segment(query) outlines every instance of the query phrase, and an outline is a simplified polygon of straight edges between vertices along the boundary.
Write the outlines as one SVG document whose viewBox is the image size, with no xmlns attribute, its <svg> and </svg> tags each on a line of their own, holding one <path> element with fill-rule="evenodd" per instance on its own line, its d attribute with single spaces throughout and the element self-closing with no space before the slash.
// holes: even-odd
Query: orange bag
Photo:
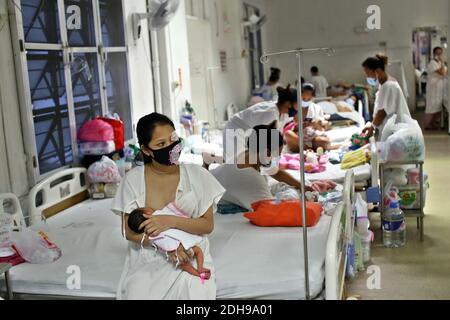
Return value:
<svg viewBox="0 0 450 320">
<path fill-rule="evenodd" d="M 254 212 L 244 214 L 245 217 L 250 220 L 251 223 L 257 226 L 264 227 L 302 227 L 302 215 L 300 214 L 301 204 L 299 200 L 285 201 L 281 202 L 281 204 L 275 204 L 273 200 L 267 200 L 254 203 L 252 206 Z M 315 226 L 318 222 L 322 214 L 323 210 L 322 206 L 320 204 L 312 202 L 306 202 L 306 219 L 307 227 Z"/>
</svg>

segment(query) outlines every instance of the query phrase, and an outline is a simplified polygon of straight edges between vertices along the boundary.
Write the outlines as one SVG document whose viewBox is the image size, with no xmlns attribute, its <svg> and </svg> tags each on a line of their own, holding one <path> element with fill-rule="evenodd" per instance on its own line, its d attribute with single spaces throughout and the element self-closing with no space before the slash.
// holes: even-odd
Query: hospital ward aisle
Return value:
<svg viewBox="0 0 450 320">
<path fill-rule="evenodd" d="M 450 287 L 447 282 L 450 277 L 450 253 L 448 249 L 450 245 L 450 217 L 449 210 L 450 204 L 449 187 L 448 182 L 450 178 L 450 136 L 443 132 L 426 134 L 427 155 L 425 169 L 429 177 L 430 187 L 428 191 L 425 211 L 426 215 L 425 222 L 425 239 L 423 243 L 419 242 L 415 218 L 409 218 L 407 222 L 407 246 L 400 249 L 387 249 L 382 246 L 380 240 L 380 233 L 379 216 L 375 216 L 372 221 L 373 227 L 377 230 L 376 241 L 372 247 L 372 260 L 371 264 L 380 267 L 381 277 L 381 290 L 370 290 L 367 286 L 367 279 L 371 276 L 365 272 L 361 272 L 354 281 L 350 281 L 347 288 L 349 295 L 360 295 L 362 300 L 407 300 L 450 299 Z"/>
</svg>

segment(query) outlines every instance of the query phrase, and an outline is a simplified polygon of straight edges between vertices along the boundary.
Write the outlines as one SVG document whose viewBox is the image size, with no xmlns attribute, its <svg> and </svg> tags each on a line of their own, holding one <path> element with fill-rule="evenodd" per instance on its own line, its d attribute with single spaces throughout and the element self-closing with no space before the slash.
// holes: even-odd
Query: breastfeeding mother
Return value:
<svg viewBox="0 0 450 320">
<path fill-rule="evenodd" d="M 153 113 L 142 118 L 137 125 L 137 135 L 145 165 L 136 167 L 123 179 L 111 209 L 122 217 L 123 234 L 129 242 L 129 248 L 117 293 L 117 299 L 142 300 L 184 300 L 207 300 L 216 298 L 215 274 L 207 237 L 214 229 L 213 216 L 217 203 L 225 192 L 223 188 L 207 170 L 195 165 L 179 164 L 178 160 L 181 150 L 181 142 L 176 134 L 173 122 L 164 115 Z M 189 253 L 180 245 L 176 253 L 169 255 L 169 261 L 166 260 L 166 255 L 153 251 L 148 237 L 154 237 L 170 229 L 178 229 L 189 233 L 204 236 L 200 246 L 204 254 L 204 266 L 212 271 L 211 279 L 202 284 L 201 280 L 175 267 L 177 260 L 181 263 L 189 262 L 196 264 Z M 133 233 L 128 227 L 128 216 L 135 208 L 146 208 L 152 212 L 162 209 L 172 202 L 189 215 L 188 219 L 169 216 L 146 216 L 145 229 L 145 236 Z"/>
</svg>

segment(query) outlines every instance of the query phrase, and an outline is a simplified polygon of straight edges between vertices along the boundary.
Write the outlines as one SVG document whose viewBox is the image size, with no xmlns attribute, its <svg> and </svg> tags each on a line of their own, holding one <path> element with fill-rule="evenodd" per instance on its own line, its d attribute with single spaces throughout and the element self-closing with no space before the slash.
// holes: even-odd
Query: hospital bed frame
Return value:
<svg viewBox="0 0 450 320">
<path fill-rule="evenodd" d="M 353 206 L 355 189 L 353 171 L 349 170 L 345 179 L 344 192 L 344 201 L 338 205 L 332 218 L 326 248 L 325 271 L 325 298 L 328 300 L 338 300 L 343 299 L 347 258 L 347 247 L 353 236 L 354 215 Z M 67 200 L 74 202 L 81 200 L 80 194 L 84 196 L 87 189 L 84 177 L 86 173 L 86 169 L 76 168 L 64 170 L 44 180 L 34 187 L 29 194 L 30 210 L 31 215 L 30 226 L 44 220 L 47 224 L 48 219 L 67 208 Z M 103 298 L 38 294 L 31 294 L 18 292 L 14 293 L 15 299 L 51 299 L 98 300 Z M 14 290 L 14 282 L 12 286 Z"/>
</svg>

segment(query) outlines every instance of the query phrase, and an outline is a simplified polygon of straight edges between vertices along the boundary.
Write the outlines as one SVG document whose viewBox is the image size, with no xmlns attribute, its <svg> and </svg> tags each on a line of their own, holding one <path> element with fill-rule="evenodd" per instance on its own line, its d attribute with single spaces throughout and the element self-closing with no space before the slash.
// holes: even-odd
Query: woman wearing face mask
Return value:
<svg viewBox="0 0 450 320">
<path fill-rule="evenodd" d="M 247 146 L 242 158 L 242 163 L 236 164 L 224 164 L 210 171 L 227 191 L 221 200 L 227 204 L 234 204 L 251 211 L 252 209 L 251 204 L 259 201 L 273 199 L 274 197 L 271 193 L 267 177 L 270 176 L 277 181 L 282 182 L 295 188 L 300 189 L 301 184 L 287 172 L 278 168 L 277 157 L 280 154 L 283 147 L 283 138 L 280 132 L 276 128 L 275 124 L 256 126 L 247 142 Z M 326 182 L 319 182 L 305 188 L 306 191 L 318 190 L 323 185 L 329 186 L 327 190 L 336 186 L 332 183 Z"/>
<path fill-rule="evenodd" d="M 261 125 L 268 125 L 275 122 L 276 128 L 280 128 L 288 121 L 289 117 L 295 115 L 297 107 L 297 91 L 289 86 L 286 88 L 277 87 L 278 97 L 278 102 L 262 102 L 252 106 L 236 114 L 227 124 L 223 132 L 224 161 L 228 164 L 232 164 L 238 162 L 238 156 L 245 152 L 246 140 L 254 127 Z"/>
<path fill-rule="evenodd" d="M 378 85 L 379 89 L 376 95 L 373 119 L 373 122 L 367 125 L 363 132 L 367 136 L 372 137 L 377 129 L 380 134 L 381 133 L 387 120 L 394 115 L 397 115 L 397 123 L 402 122 L 411 117 L 407 102 L 400 86 L 398 82 L 389 75 L 386 71 L 386 67 L 388 63 L 388 57 L 381 54 L 379 54 L 374 57 L 370 57 L 365 60 L 362 65 L 368 78 L 368 83 L 371 85 Z"/>
<path fill-rule="evenodd" d="M 434 58 L 430 63 L 428 67 L 428 74 L 426 94 L 426 107 L 425 130 L 433 130 L 438 128 L 434 123 L 436 116 L 440 114 L 444 104 L 448 109 L 448 96 L 446 97 L 448 82 L 448 70 L 444 61 L 444 50 L 440 47 L 436 47 L 433 51 Z"/>
<path fill-rule="evenodd" d="M 213 216 L 216 205 L 225 191 L 213 176 L 205 169 L 195 165 L 179 164 L 178 160 L 181 152 L 181 142 L 176 134 L 173 122 L 164 115 L 154 113 L 142 118 L 137 125 L 137 135 L 145 165 L 137 167 L 128 173 L 121 183 L 112 207 L 113 212 L 122 216 L 123 235 L 129 242 L 129 249 L 117 294 L 118 299 L 143 300 L 181 300 L 185 299 L 206 300 L 216 298 L 216 288 L 213 270 L 211 279 L 202 284 L 198 278 L 171 265 L 183 264 L 187 262 L 195 263 L 192 254 L 180 246 L 176 252 L 168 256 L 169 262 L 164 254 L 148 249 L 151 245 L 149 238 L 154 237 L 170 229 L 178 229 L 189 233 L 204 236 L 199 246 L 204 253 L 205 268 L 214 270 L 209 249 L 209 243 L 206 236 L 212 232 L 214 227 Z M 174 203 L 185 214 L 186 218 L 170 216 L 144 216 L 148 219 L 141 225 L 145 230 L 144 236 L 133 233 L 128 226 L 128 216 L 134 209 L 143 208 L 150 212 L 161 210 L 170 203 Z"/>
</svg>

